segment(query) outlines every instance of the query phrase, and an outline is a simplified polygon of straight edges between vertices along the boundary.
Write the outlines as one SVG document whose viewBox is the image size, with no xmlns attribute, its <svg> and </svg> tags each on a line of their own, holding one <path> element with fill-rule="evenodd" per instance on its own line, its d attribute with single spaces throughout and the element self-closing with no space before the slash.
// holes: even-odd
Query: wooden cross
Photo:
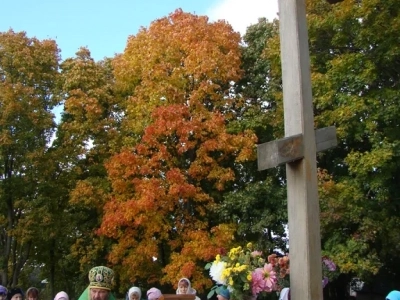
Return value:
<svg viewBox="0 0 400 300">
<path fill-rule="evenodd" d="M 285 129 L 285 138 L 267 143 L 258 145 L 258 169 L 262 170 L 286 163 L 289 231 L 290 267 L 290 287 L 292 300 L 322 300 L 322 275 L 319 209 L 316 160 L 316 152 L 330 148 L 337 144 L 335 127 L 328 127 L 314 131 L 314 121 L 311 86 L 310 64 L 306 15 L 306 5 L 305 0 L 279 0 L 279 14 L 282 70 Z"/>
</svg>

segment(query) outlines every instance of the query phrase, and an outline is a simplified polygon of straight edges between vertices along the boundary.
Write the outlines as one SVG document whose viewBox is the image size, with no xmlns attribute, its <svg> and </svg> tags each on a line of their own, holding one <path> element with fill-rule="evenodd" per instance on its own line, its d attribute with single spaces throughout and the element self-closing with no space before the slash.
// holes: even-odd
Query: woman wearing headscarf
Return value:
<svg viewBox="0 0 400 300">
<path fill-rule="evenodd" d="M 14 288 L 9 290 L 7 296 L 7 300 L 23 300 L 24 298 L 24 294 L 21 288 Z"/>
<path fill-rule="evenodd" d="M 283 288 L 280 293 L 279 300 L 290 300 L 290 289 L 288 288 Z"/>
<path fill-rule="evenodd" d="M 7 295 L 8 291 L 7 288 L 3 287 L 5 286 L 0 285 L 0 300 L 5 300 L 7 299 Z"/>
<path fill-rule="evenodd" d="M 58 292 L 54 298 L 54 300 L 69 300 L 69 297 L 67 293 L 63 291 L 60 291 L 59 294 Z"/>
<path fill-rule="evenodd" d="M 191 283 L 189 279 L 187 278 L 181 278 L 178 282 L 178 287 L 176 291 L 176 294 L 191 294 L 196 295 L 196 298 L 194 299 L 199 300 L 201 299 L 195 294 L 198 292 L 193 288 L 191 287 Z"/>
<path fill-rule="evenodd" d="M 127 296 L 127 300 L 140 300 L 141 298 L 141 291 L 139 287 L 133 286 L 128 291 Z"/>
</svg>

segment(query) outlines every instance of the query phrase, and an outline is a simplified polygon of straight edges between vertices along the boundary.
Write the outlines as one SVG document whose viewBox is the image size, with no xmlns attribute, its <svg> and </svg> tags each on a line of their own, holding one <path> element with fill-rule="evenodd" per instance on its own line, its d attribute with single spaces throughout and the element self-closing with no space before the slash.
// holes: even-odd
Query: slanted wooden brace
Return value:
<svg viewBox="0 0 400 300">
<path fill-rule="evenodd" d="M 263 144 L 258 145 L 258 169 L 262 170 L 286 163 L 289 234 L 290 268 L 290 287 L 292 300 L 322 300 L 322 276 L 320 227 L 316 159 L 316 152 L 330 148 L 337 144 L 335 127 L 330 127 L 314 130 L 314 121 L 311 86 L 310 64 L 306 15 L 306 5 L 305 0 L 279 0 L 279 13 L 282 69 L 285 131 L 285 138 Z"/>
</svg>

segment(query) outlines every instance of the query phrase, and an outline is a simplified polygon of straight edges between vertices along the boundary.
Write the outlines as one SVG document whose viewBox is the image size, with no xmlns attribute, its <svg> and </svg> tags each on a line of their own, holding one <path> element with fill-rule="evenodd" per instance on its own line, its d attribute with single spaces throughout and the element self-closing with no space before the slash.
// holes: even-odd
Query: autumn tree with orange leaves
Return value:
<svg viewBox="0 0 400 300">
<path fill-rule="evenodd" d="M 222 200 L 223 194 L 231 188 L 237 178 L 237 167 L 243 162 L 255 159 L 255 136 L 250 130 L 235 134 L 227 131 L 227 124 L 235 117 L 230 108 L 241 103 L 232 92 L 232 83 L 241 77 L 240 65 L 239 34 L 233 31 L 230 25 L 222 21 L 210 23 L 207 18 L 187 13 L 178 10 L 166 17 L 155 21 L 147 28 L 142 28 L 138 34 L 129 38 L 125 52 L 115 59 L 114 64 L 117 88 L 127 96 L 128 102 L 122 130 L 127 133 L 123 150 L 111 158 L 106 166 L 113 190 L 110 201 L 106 203 L 101 227 L 98 232 L 115 240 L 115 244 L 109 255 L 110 262 L 119 268 L 120 282 L 137 282 L 141 280 L 150 283 L 174 284 L 183 276 L 193 279 L 193 285 L 200 291 L 211 286 L 212 282 L 204 272 L 205 262 L 210 260 L 231 243 L 235 229 L 235 224 L 218 224 L 215 211 Z"/>
<path fill-rule="evenodd" d="M 151 114 L 154 108 L 162 105 L 179 104 L 189 105 L 197 110 L 224 110 L 228 112 L 234 98 L 229 94 L 232 82 L 237 81 L 243 75 L 239 67 L 241 63 L 239 47 L 240 39 L 239 33 L 234 32 L 229 24 L 224 21 L 209 23 L 207 17 L 188 14 L 178 10 L 167 17 L 152 22 L 149 28 L 142 28 L 137 35 L 132 36 L 128 39 L 126 48 L 123 54 L 114 59 L 114 65 L 116 80 L 116 85 L 128 99 L 126 106 L 126 115 L 123 122 L 123 128 L 127 135 L 125 142 L 129 145 L 140 139 L 143 130 L 150 122 Z"/>
</svg>

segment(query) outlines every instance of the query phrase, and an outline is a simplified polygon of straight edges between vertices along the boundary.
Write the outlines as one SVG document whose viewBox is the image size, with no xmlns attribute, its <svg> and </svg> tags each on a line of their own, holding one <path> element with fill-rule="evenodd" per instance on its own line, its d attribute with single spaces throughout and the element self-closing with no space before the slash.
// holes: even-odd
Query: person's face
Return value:
<svg viewBox="0 0 400 300">
<path fill-rule="evenodd" d="M 178 288 L 180 293 L 182 294 L 186 294 L 188 291 L 188 287 L 189 287 L 188 283 L 184 280 L 183 279 L 180 283 L 179 281 Z"/>
<path fill-rule="evenodd" d="M 34 295 L 29 295 L 28 298 L 28 300 L 37 300 L 37 297 L 33 296 Z"/>
<path fill-rule="evenodd" d="M 221 295 L 218 294 L 217 297 L 218 300 L 228 300 L 226 298 Z"/>
<path fill-rule="evenodd" d="M 16 294 L 10 299 L 13 300 L 22 300 L 22 294 Z"/>
<path fill-rule="evenodd" d="M 90 300 L 107 300 L 109 295 L 109 291 L 104 289 L 94 288 L 90 288 Z"/>
<path fill-rule="evenodd" d="M 0 293 L 0 300 L 5 300 L 7 298 L 7 294 Z"/>
<path fill-rule="evenodd" d="M 133 292 L 130 296 L 130 300 L 141 300 L 139 298 L 139 294 L 135 292 Z"/>
</svg>

